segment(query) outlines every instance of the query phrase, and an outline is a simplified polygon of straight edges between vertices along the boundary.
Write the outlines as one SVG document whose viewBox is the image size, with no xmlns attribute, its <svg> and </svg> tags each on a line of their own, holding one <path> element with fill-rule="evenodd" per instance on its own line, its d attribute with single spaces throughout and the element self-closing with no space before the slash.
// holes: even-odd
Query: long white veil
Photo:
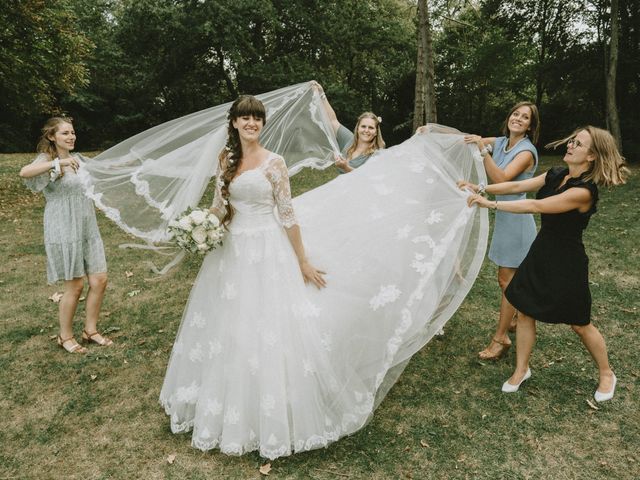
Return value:
<svg viewBox="0 0 640 480">
<path fill-rule="evenodd" d="M 198 204 L 211 177 L 216 174 L 219 154 L 226 142 L 229 102 L 176 119 L 152 128 L 126 140 L 103 152 L 85 165 L 81 170 L 87 194 L 106 215 L 125 231 L 150 243 L 169 241 L 167 223 L 188 208 Z M 281 155 L 286 159 L 290 175 L 294 174 L 304 167 L 325 168 L 333 164 L 333 152 L 338 150 L 334 135 L 316 91 L 311 88 L 311 82 L 306 82 L 256 96 L 264 103 L 267 113 L 267 123 L 261 137 L 261 143 L 268 149 Z"/>
</svg>

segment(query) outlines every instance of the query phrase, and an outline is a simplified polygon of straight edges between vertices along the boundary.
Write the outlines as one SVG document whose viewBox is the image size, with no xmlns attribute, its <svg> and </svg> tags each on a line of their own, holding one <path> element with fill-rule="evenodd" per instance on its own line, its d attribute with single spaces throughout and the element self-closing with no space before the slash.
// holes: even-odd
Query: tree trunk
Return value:
<svg viewBox="0 0 640 480">
<path fill-rule="evenodd" d="M 611 0 L 611 25 L 610 42 L 608 60 L 608 68 L 606 74 L 606 89 L 607 123 L 608 128 L 614 137 L 617 143 L 619 148 L 621 148 L 621 138 L 620 125 L 616 97 L 616 84 L 618 57 L 619 29 L 619 0 Z"/>
<path fill-rule="evenodd" d="M 413 131 L 425 123 L 426 78 L 426 63 L 425 59 L 427 47 L 426 28 L 426 0 L 418 0 L 418 28 L 417 37 L 418 39 L 415 90 L 413 126 Z"/>
<path fill-rule="evenodd" d="M 430 21 L 427 1 L 425 0 L 424 11 L 425 15 L 426 59 L 426 90 L 425 107 L 426 123 L 433 123 L 437 122 L 437 115 L 435 89 L 435 74 L 434 55 Z"/>
<path fill-rule="evenodd" d="M 435 72 L 433 48 L 427 0 L 418 0 L 418 42 L 416 72 L 416 81 L 414 107 L 413 130 L 424 124 L 437 121 L 437 114 L 435 92 Z"/>
</svg>

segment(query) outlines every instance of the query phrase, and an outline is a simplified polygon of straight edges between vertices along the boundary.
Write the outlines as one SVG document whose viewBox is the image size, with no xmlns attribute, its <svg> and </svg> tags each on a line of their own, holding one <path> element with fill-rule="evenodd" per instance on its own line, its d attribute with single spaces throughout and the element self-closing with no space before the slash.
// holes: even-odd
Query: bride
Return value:
<svg viewBox="0 0 640 480">
<path fill-rule="evenodd" d="M 174 433 L 192 431 L 192 446 L 204 450 L 219 448 L 223 453 L 239 455 L 254 450 L 269 459 L 322 447 L 363 427 L 412 356 L 439 331 L 464 299 L 477 275 L 486 249 L 487 212 L 466 207 L 466 194 L 456 188 L 456 179 L 482 180 L 482 164 L 459 132 L 438 126 L 373 156 L 365 166 L 291 200 L 288 172 L 295 172 L 298 164 L 286 164 L 284 158 L 264 147 L 271 137 L 266 126 L 268 109 L 257 98 L 246 96 L 232 103 L 225 126 L 226 146 L 221 154 L 212 210 L 228 228 L 223 246 L 207 254 L 193 287 L 171 355 L 160 396 Z M 101 177 L 110 167 L 134 164 L 124 156 L 107 152 L 89 169 L 88 192 L 113 220 L 132 231 L 120 208 L 136 197 L 110 194 L 110 187 L 125 188 L 124 176 L 114 183 L 114 173 Z M 152 160 L 141 158 L 127 178 L 135 187 L 135 194 L 164 214 L 181 211 L 171 199 L 160 200 L 154 190 L 153 174 L 166 179 L 171 168 L 162 158 L 187 148 L 196 137 L 191 135 L 181 148 L 175 140 Z M 313 124 L 331 126 L 321 122 L 306 122 L 277 137 L 294 158 L 310 158 L 300 150 L 311 147 L 303 139 L 323 137 L 313 133 Z M 304 111 L 316 120 L 322 113 L 320 99 L 307 84 L 276 98 L 306 98 Z M 276 124 L 292 113 L 290 108 L 270 108 Z M 212 145 L 221 132 L 216 131 L 203 144 Z M 186 179 L 176 191 L 182 191 L 194 182 Z M 133 139 L 137 148 L 150 137 Z M 148 229 L 135 228 L 143 239 Z M 264 94 L 267 103 L 275 97 Z"/>
</svg>

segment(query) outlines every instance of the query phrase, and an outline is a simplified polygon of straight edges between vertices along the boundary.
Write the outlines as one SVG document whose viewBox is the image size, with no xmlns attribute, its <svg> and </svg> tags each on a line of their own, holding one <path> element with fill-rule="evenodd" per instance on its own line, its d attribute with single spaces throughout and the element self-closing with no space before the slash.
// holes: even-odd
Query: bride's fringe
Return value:
<svg viewBox="0 0 640 480">
<path fill-rule="evenodd" d="M 243 95 L 234 101 L 228 113 L 228 136 L 226 145 L 219 155 L 219 170 L 223 183 L 221 190 L 224 202 L 225 214 L 222 220 L 222 224 L 226 227 L 231 221 L 234 215 L 234 210 L 228 200 L 230 195 L 229 190 L 230 183 L 236 175 L 239 168 L 243 154 L 238 130 L 233 125 L 233 121 L 243 116 L 252 116 L 263 120 L 263 126 L 266 125 L 266 111 L 264 106 L 261 101 L 254 97 L 249 95 Z"/>
<path fill-rule="evenodd" d="M 557 148 L 558 146 L 565 145 L 581 131 L 587 131 L 591 138 L 591 144 L 590 152 L 594 154 L 596 158 L 592 163 L 592 167 L 585 177 L 585 180 L 590 180 L 601 186 L 614 186 L 624 184 L 631 171 L 626 166 L 625 158 L 621 155 L 616 144 L 615 140 L 609 131 L 589 125 L 576 129 L 568 136 L 545 145 L 545 148 Z"/>
</svg>

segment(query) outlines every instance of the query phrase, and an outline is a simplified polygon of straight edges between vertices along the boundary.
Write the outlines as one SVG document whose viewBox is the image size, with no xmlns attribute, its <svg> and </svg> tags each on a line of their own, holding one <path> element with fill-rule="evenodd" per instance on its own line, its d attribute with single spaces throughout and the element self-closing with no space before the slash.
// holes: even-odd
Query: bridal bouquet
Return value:
<svg viewBox="0 0 640 480">
<path fill-rule="evenodd" d="M 193 209 L 189 208 L 177 218 L 169 222 L 168 227 L 169 232 L 173 237 L 180 248 L 188 252 L 204 254 L 214 248 L 221 246 L 224 233 L 224 228 L 217 217 L 207 210 L 197 208 Z"/>
</svg>

